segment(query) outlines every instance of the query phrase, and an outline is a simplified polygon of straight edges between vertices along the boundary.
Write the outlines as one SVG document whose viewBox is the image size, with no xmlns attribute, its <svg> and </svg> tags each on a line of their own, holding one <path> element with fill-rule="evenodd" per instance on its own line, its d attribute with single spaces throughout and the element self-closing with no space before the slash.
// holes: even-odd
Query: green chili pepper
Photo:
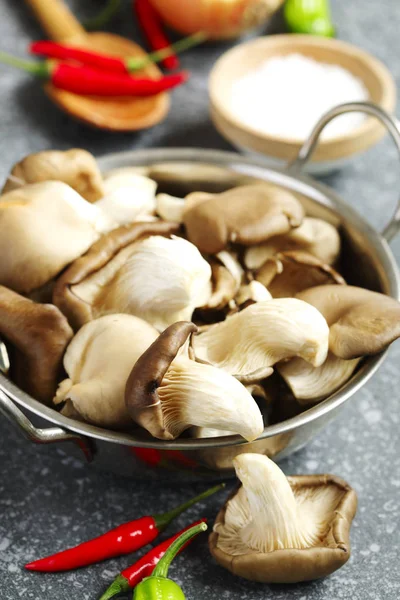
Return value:
<svg viewBox="0 0 400 600">
<path fill-rule="evenodd" d="M 316 35 L 328 37 L 333 37 L 335 34 L 335 30 L 331 20 L 331 15 L 330 11 L 329 0 L 286 0 L 284 8 L 284 15 L 287 27 L 291 32 Z"/>
<path fill-rule="evenodd" d="M 134 589 L 133 600 L 185 600 L 184 594 L 181 588 L 173 581 L 167 578 L 168 570 L 172 561 L 185 544 L 193 537 L 207 529 L 206 523 L 201 523 L 192 527 L 180 535 L 171 545 L 157 564 L 151 576 L 146 578 Z"/>
</svg>

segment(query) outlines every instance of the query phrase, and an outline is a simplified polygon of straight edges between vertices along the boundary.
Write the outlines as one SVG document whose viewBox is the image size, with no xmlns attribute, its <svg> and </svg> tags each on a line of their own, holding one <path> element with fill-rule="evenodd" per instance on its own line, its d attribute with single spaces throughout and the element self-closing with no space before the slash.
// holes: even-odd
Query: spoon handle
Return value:
<svg viewBox="0 0 400 600">
<path fill-rule="evenodd" d="M 62 0 L 25 0 L 25 2 L 32 10 L 45 31 L 54 41 L 63 41 L 78 37 L 82 37 L 86 34 L 85 30 L 67 7 Z"/>
</svg>

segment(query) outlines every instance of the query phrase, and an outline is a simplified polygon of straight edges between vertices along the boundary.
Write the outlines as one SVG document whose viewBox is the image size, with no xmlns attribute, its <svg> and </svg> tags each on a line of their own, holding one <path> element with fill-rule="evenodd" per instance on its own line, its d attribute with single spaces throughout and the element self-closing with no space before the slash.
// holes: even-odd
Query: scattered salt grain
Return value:
<svg viewBox="0 0 400 600">
<path fill-rule="evenodd" d="M 259 67 L 235 81 L 231 90 L 231 110 L 244 124 L 260 132 L 288 139 L 304 140 L 309 134 L 319 118 L 328 110 L 341 103 L 368 100 L 369 94 L 362 81 L 340 65 L 323 63 L 299 54 L 289 55 L 271 58 L 262 63 Z M 366 116 L 359 113 L 350 113 L 336 118 L 326 127 L 322 135 L 324 139 L 334 138 L 346 133 L 360 125 Z"/>
</svg>

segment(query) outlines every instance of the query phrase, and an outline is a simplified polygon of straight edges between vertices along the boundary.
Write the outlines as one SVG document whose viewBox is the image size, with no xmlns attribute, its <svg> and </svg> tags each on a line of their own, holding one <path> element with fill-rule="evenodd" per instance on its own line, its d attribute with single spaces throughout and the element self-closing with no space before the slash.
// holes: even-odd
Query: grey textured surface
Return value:
<svg viewBox="0 0 400 600">
<path fill-rule="evenodd" d="M 303 451 L 281 465 L 287 473 L 333 472 L 348 480 L 359 492 L 359 509 L 352 531 L 352 559 L 342 570 L 323 581 L 293 586 L 263 586 L 236 579 L 212 562 L 204 540 L 197 540 L 171 569 L 171 574 L 185 589 L 188 599 L 216 598 L 318 600 L 352 599 L 357 600 L 395 600 L 400 597 L 400 556 L 399 533 L 400 506 L 399 377 L 400 345 L 396 343 L 378 374 L 347 406 L 340 418 Z M 25 573 L 22 568 L 24 562 L 76 543 L 149 510 L 160 511 L 198 490 L 199 486 L 178 487 L 131 481 L 105 473 L 93 472 L 86 466 L 49 447 L 32 447 L 2 419 L 0 425 L 0 576 L 2 600 L 95 599 L 117 572 L 131 562 L 131 556 L 72 573 L 45 575 Z M 193 77 L 188 85 L 175 93 L 173 110 L 162 125 L 140 134 L 112 135 L 90 130 L 71 121 L 50 104 L 37 85 L 22 74 L 1 67 L 0 124 L 0 178 L 5 175 L 12 163 L 27 153 L 44 148 L 82 146 L 97 154 L 142 147 L 187 145 L 201 147 L 230 148 L 213 129 L 207 115 L 207 72 L 224 47 L 216 46 L 186 54 L 183 65 L 193 70 Z M 328 180 L 343 196 L 363 211 L 377 227 L 382 227 L 392 210 L 399 185 L 400 171 L 395 151 L 389 141 L 385 142 Z M 398 52 L 398 34 L 400 22 L 400 6 L 396 0 L 335 2 L 333 8 L 340 37 L 367 49 L 385 62 L 400 84 L 400 60 Z M 20 2 L 0 1 L 0 46 L 22 54 L 29 40 L 40 36 L 40 32 Z M 208 502 L 206 507 L 194 509 L 178 522 L 177 527 L 202 514 L 212 519 L 221 501 L 221 496 Z M 133 25 L 127 20 L 114 26 L 128 35 L 133 35 Z M 400 260 L 400 245 L 398 240 L 392 247 Z M 97 3 L 85 2 L 88 9 Z M 85 3 L 74 2 L 76 9 Z"/>
</svg>

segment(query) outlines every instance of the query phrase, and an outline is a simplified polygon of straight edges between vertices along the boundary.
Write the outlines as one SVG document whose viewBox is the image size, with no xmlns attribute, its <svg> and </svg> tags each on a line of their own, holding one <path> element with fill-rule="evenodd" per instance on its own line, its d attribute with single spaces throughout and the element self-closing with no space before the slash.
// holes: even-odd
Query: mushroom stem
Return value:
<svg viewBox="0 0 400 600">
<path fill-rule="evenodd" d="M 311 547 L 317 538 L 315 528 L 305 515 L 299 515 L 297 503 L 290 485 L 286 477 L 276 464 L 265 456 L 253 454 L 241 454 L 233 460 L 237 476 L 241 481 L 249 504 L 250 521 L 240 532 L 242 540 L 248 547 L 261 552 L 269 552 L 280 549 L 289 548 L 304 548 Z"/>
<path fill-rule="evenodd" d="M 162 406 L 164 417 L 165 426 L 175 438 L 190 425 L 232 431 L 241 435 L 248 441 L 256 439 L 262 432 L 264 427 L 262 417 L 257 405 L 250 394 L 241 383 L 227 373 L 209 365 L 197 363 L 181 355 L 172 362 L 164 377 L 158 393 Z"/>
</svg>

